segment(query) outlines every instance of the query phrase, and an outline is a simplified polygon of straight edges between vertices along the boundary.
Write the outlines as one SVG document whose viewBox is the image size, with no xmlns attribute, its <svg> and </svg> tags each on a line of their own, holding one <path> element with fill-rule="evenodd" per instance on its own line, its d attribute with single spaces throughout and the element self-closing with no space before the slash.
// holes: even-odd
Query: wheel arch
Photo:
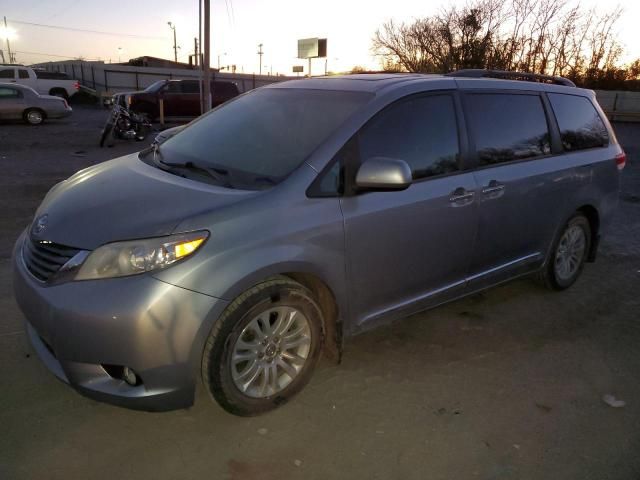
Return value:
<svg viewBox="0 0 640 480">
<path fill-rule="evenodd" d="M 591 230 L 590 249 L 587 257 L 587 261 L 591 262 L 595 261 L 597 253 L 600 235 L 599 233 L 600 225 L 600 216 L 597 208 L 590 204 L 584 204 L 575 211 L 581 213 L 586 217 L 589 222 Z"/>
<path fill-rule="evenodd" d="M 284 276 L 299 283 L 311 291 L 322 312 L 324 321 L 323 328 L 325 339 L 323 354 L 328 358 L 338 363 L 341 359 L 344 332 L 343 331 L 343 319 L 346 308 L 345 301 L 338 296 L 332 287 L 332 282 L 321 272 L 316 269 L 313 264 L 305 262 L 286 262 L 282 264 L 271 265 L 258 270 L 239 281 L 225 294 L 224 298 L 230 301 L 256 285 L 279 276 Z"/>
<path fill-rule="evenodd" d="M 61 87 L 54 87 L 50 89 L 48 93 L 50 95 L 55 96 L 56 93 L 59 92 L 63 94 L 63 98 L 68 99 L 69 97 L 69 95 L 66 89 Z"/>
</svg>

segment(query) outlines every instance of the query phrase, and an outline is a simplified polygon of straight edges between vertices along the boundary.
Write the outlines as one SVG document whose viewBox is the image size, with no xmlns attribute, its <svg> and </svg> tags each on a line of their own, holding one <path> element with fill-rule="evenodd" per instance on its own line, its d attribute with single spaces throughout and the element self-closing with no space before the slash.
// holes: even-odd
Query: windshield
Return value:
<svg viewBox="0 0 640 480">
<path fill-rule="evenodd" d="M 233 100 L 214 110 L 162 144 L 161 148 L 163 161 L 174 163 L 190 162 L 202 166 L 227 170 L 231 176 L 260 179 L 271 184 L 279 182 L 296 168 L 339 126 L 359 107 L 372 98 L 370 93 L 286 88 L 268 88 L 257 90 Z"/>
<path fill-rule="evenodd" d="M 154 92 L 160 89 L 166 82 L 166 80 L 160 80 L 155 82 L 149 86 L 143 91 L 147 92 Z"/>
</svg>

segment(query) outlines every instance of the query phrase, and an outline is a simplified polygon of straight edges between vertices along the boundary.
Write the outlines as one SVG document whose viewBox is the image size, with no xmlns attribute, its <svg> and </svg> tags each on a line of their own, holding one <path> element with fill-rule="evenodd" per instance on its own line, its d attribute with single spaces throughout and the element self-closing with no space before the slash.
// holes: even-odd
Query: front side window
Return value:
<svg viewBox="0 0 640 480">
<path fill-rule="evenodd" d="M 550 138 L 545 114 L 541 98 L 537 95 L 515 94 L 483 94 L 472 94 L 467 97 L 468 117 L 477 152 L 479 165 L 483 166 L 547 155 L 551 153 Z"/>
<path fill-rule="evenodd" d="M 173 81 L 168 83 L 164 90 L 166 92 L 164 93 L 174 94 L 183 93 L 181 82 L 177 81 Z"/>
<path fill-rule="evenodd" d="M 387 157 L 403 160 L 409 164 L 414 180 L 453 172 L 458 170 L 459 145 L 455 109 L 453 98 L 449 95 L 434 95 L 430 96 L 416 96 L 403 100 L 388 107 L 373 118 L 364 128 L 359 137 L 360 159 L 364 162 L 371 157 Z"/>
<path fill-rule="evenodd" d="M 184 131 L 162 144 L 160 150 L 163 162 L 187 162 L 227 172 L 230 181 L 238 180 L 243 184 L 262 186 L 275 184 L 292 172 L 335 130 L 372 97 L 370 93 L 290 88 L 266 88 L 255 90 L 226 103 L 191 124 Z"/>
<path fill-rule="evenodd" d="M 563 146 L 566 151 L 572 151 L 607 146 L 609 141 L 608 133 L 602 120 L 590 100 L 584 97 L 573 95 L 549 93 L 548 96 L 559 126 Z"/>
<path fill-rule="evenodd" d="M 199 82 L 197 81 L 182 81 L 181 84 L 181 89 L 182 93 L 186 93 L 190 94 L 199 93 L 200 89 L 199 88 Z"/>
<path fill-rule="evenodd" d="M 19 69 L 21 70 L 18 70 L 20 80 L 21 79 L 28 79 L 29 77 L 28 71 L 23 69 Z"/>
<path fill-rule="evenodd" d="M 12 68 L 8 69 L 4 69 L 0 70 L 0 79 L 11 79 L 15 78 L 14 73 L 14 69 Z"/>
</svg>

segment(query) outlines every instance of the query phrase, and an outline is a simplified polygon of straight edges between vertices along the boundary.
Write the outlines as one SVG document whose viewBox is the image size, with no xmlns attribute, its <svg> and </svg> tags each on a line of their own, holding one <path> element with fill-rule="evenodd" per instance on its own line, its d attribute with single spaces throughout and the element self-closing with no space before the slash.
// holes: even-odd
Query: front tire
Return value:
<svg viewBox="0 0 640 480">
<path fill-rule="evenodd" d="M 310 378 L 319 358 L 323 342 L 322 313 L 310 291 L 300 284 L 285 277 L 278 277 L 258 284 L 238 297 L 225 311 L 216 323 L 206 343 L 202 363 L 203 381 L 210 394 L 229 413 L 241 416 L 252 416 L 267 412 L 285 403 L 303 388 Z"/>
<path fill-rule="evenodd" d="M 591 228 L 588 220 L 582 213 L 576 213 L 567 223 L 561 231 L 554 243 L 550 256 L 544 268 L 540 273 L 540 279 L 545 286 L 553 290 L 564 290 L 573 285 L 581 273 L 588 256 L 591 246 Z"/>
</svg>

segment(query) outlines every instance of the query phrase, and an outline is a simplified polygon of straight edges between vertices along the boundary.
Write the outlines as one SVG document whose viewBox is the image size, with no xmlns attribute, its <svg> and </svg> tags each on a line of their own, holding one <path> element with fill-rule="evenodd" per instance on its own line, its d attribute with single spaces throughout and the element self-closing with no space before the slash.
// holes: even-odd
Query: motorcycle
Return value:
<svg viewBox="0 0 640 480">
<path fill-rule="evenodd" d="M 112 109 L 109 117 L 102 131 L 100 142 L 100 147 L 103 147 L 110 134 L 116 139 L 144 141 L 152 126 L 146 117 L 123 107 L 119 104 L 115 104 Z"/>
</svg>

